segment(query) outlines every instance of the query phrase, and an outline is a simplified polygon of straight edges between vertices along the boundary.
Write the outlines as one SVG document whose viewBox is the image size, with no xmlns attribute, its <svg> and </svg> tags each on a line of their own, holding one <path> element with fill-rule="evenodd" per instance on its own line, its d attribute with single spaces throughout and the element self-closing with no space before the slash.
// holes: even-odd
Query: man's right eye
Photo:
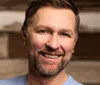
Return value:
<svg viewBox="0 0 100 85">
<path fill-rule="evenodd" d="M 48 31 L 46 30 L 37 30 L 37 33 L 44 34 L 48 33 Z"/>
</svg>

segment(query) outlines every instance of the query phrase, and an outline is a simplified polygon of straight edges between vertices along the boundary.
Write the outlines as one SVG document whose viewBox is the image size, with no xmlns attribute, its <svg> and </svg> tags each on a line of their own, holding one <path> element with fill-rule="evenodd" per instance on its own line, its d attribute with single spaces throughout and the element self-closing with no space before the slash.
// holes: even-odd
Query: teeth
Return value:
<svg viewBox="0 0 100 85">
<path fill-rule="evenodd" d="M 58 56 L 52 55 L 50 55 L 46 54 L 45 56 L 49 58 L 58 58 Z"/>
</svg>

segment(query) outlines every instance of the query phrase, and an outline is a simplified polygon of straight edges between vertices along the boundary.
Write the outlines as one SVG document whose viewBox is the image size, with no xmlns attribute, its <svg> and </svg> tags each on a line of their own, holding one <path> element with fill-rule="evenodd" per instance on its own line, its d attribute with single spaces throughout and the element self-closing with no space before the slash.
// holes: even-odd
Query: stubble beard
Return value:
<svg viewBox="0 0 100 85">
<path fill-rule="evenodd" d="M 43 63 L 41 60 L 40 61 L 38 57 L 35 56 L 31 56 L 29 57 L 29 67 L 31 68 L 31 70 L 34 76 L 34 72 L 36 76 L 36 73 L 38 73 L 39 76 L 41 76 L 41 77 L 53 77 L 55 76 L 58 74 L 62 71 L 64 70 L 65 67 L 66 67 L 70 60 L 66 61 L 62 59 L 62 60 L 60 61 L 60 63 L 57 64 L 56 68 L 53 69 L 51 69 Z M 36 73 L 35 72 L 36 72 Z"/>
</svg>

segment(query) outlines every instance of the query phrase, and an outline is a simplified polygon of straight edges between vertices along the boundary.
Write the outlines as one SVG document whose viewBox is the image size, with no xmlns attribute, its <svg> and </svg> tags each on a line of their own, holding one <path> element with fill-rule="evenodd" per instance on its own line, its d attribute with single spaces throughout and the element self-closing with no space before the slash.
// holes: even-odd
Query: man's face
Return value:
<svg viewBox="0 0 100 85">
<path fill-rule="evenodd" d="M 69 9 L 59 9 L 51 7 L 42 7 L 44 8 L 40 8 L 32 18 L 32 22 L 34 22 L 29 27 L 27 33 L 27 40 L 29 55 L 29 60 L 30 68 L 34 71 L 36 71 L 41 74 L 39 75 L 46 76 L 52 76 L 57 74 L 63 70 L 68 63 L 71 57 L 74 50 L 74 48 L 76 41 L 75 24 L 75 16 L 73 12 Z"/>
</svg>

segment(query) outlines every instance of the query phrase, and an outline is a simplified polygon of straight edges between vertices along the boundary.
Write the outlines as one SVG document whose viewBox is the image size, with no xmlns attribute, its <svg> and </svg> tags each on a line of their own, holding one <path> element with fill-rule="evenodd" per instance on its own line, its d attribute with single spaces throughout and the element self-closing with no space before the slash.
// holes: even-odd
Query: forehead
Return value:
<svg viewBox="0 0 100 85">
<path fill-rule="evenodd" d="M 43 7 L 39 9 L 35 14 L 32 19 L 33 22 L 34 20 L 35 25 L 42 25 L 46 26 L 44 25 L 49 26 L 53 28 L 68 28 L 73 30 L 74 28 L 75 30 L 75 15 L 72 10 L 63 8 L 59 8 L 47 7 Z"/>
</svg>

